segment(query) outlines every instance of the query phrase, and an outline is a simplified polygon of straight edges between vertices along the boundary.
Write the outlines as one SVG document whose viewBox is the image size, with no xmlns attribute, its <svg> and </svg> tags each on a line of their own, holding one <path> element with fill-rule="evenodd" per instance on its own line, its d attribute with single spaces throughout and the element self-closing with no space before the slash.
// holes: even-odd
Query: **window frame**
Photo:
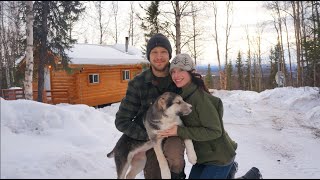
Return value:
<svg viewBox="0 0 320 180">
<path fill-rule="evenodd" d="M 88 84 L 92 85 L 95 84 L 99 84 L 100 82 L 100 75 L 97 73 L 90 73 L 92 74 L 88 74 Z M 90 82 L 91 79 L 90 78 L 91 75 L 92 77 L 93 82 Z M 97 77 L 97 81 L 95 81 L 95 77 Z"/>
<path fill-rule="evenodd" d="M 122 70 L 121 76 L 122 76 L 121 80 L 122 78 L 122 81 L 127 81 L 131 79 L 130 76 L 130 70 Z"/>
</svg>

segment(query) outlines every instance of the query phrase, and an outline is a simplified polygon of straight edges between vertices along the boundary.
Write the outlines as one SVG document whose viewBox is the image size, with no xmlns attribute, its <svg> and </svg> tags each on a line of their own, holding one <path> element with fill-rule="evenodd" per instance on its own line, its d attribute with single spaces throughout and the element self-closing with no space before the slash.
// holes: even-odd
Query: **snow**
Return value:
<svg viewBox="0 0 320 180">
<path fill-rule="evenodd" d="M 148 61 L 143 57 L 141 52 L 138 51 L 138 50 L 131 46 L 128 47 L 128 53 L 125 52 L 125 46 L 120 44 L 110 45 L 105 45 L 83 44 L 75 44 L 73 48 L 71 48 L 71 50 L 66 52 L 70 58 L 71 60 L 71 64 L 84 64 L 107 65 L 131 64 L 148 63 Z"/>
<path fill-rule="evenodd" d="M 107 65 L 113 65 L 130 64 L 149 63 L 149 62 L 140 50 L 132 46 L 128 45 L 127 53 L 125 49 L 125 44 L 104 45 L 79 43 L 74 45 L 70 50 L 66 50 L 66 54 L 72 59 L 70 64 L 74 64 Z M 22 56 L 15 61 L 17 65 L 23 60 L 25 56 Z"/>
<path fill-rule="evenodd" d="M 111 151 L 121 134 L 115 127 L 114 123 L 115 115 L 119 107 L 119 103 L 115 103 L 110 106 L 98 109 L 81 104 L 76 105 L 66 104 L 51 105 L 27 100 L 14 100 L 8 101 L 0 98 L 1 104 L 1 179 L 39 178 L 48 179 L 54 178 L 65 179 L 77 178 L 116 179 L 115 161 L 106 157 L 107 153 Z M 295 88 L 291 87 L 283 87 L 264 91 L 260 93 L 249 91 L 235 90 L 231 91 L 219 90 L 212 90 L 213 94 L 221 98 L 224 104 L 224 122 L 226 131 L 238 144 L 236 160 L 240 165 L 235 177 L 243 176 L 252 166 L 259 168 L 264 179 L 275 178 L 283 179 L 290 178 L 303 178 L 312 179 L 320 178 L 319 154 L 320 144 L 320 96 L 318 88 L 306 87 Z M 186 157 L 186 175 L 190 172 L 191 166 Z M 141 172 L 137 178 L 144 178 Z"/>
</svg>

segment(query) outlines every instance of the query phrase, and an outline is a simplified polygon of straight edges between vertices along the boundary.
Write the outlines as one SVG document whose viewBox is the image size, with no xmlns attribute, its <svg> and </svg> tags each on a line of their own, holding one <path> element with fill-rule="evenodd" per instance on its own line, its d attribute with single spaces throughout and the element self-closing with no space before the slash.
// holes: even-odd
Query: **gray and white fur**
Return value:
<svg viewBox="0 0 320 180">
<path fill-rule="evenodd" d="M 160 167 L 162 179 L 170 179 L 171 175 L 168 163 L 163 153 L 162 146 L 163 138 L 159 138 L 156 133 L 160 130 L 165 130 L 170 128 L 174 125 L 184 126 L 179 116 L 188 115 L 192 110 L 192 106 L 184 101 L 180 95 L 170 92 L 166 92 L 157 98 L 154 104 L 149 107 L 144 120 L 144 124 L 149 137 L 149 141 L 141 141 L 133 139 L 124 134 L 120 138 L 111 152 L 106 155 L 110 158 L 114 156 L 117 172 L 117 179 L 134 179 L 138 173 L 139 173 L 144 169 L 146 162 L 146 151 L 152 148 L 154 148 Z M 195 164 L 197 160 L 197 158 L 192 141 L 189 139 L 185 139 L 184 142 L 185 143 L 187 156 L 190 163 Z"/>
</svg>

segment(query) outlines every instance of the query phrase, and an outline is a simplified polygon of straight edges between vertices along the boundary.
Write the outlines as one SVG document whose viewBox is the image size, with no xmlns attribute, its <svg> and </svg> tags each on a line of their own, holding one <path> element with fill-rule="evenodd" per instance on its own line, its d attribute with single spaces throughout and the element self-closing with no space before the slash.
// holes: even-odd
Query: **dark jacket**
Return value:
<svg viewBox="0 0 320 180">
<path fill-rule="evenodd" d="M 189 115 L 180 117 L 186 127 L 180 127 L 179 125 L 177 132 L 180 137 L 184 139 L 192 139 L 194 144 L 195 149 L 197 156 L 197 163 L 203 164 L 226 165 L 232 161 L 236 154 L 237 143 L 232 140 L 224 129 L 223 120 L 222 122 L 223 112 L 223 105 L 221 99 L 205 92 L 202 90 L 200 90 L 196 84 L 192 83 L 187 87 L 182 89 L 182 97 L 184 98 L 188 97 L 185 101 L 192 105 L 192 111 Z"/>
<path fill-rule="evenodd" d="M 149 106 L 162 94 L 167 91 L 178 93 L 181 91 L 173 82 L 170 75 L 167 79 L 168 80 L 166 84 L 161 86 L 167 87 L 163 89 L 159 88 L 158 84 L 162 82 L 157 81 L 150 69 L 144 71 L 129 82 L 125 97 L 122 100 L 117 113 L 116 114 L 115 125 L 117 129 L 130 137 L 134 139 L 141 140 L 148 140 L 148 136 L 143 123 L 143 119 Z"/>
</svg>

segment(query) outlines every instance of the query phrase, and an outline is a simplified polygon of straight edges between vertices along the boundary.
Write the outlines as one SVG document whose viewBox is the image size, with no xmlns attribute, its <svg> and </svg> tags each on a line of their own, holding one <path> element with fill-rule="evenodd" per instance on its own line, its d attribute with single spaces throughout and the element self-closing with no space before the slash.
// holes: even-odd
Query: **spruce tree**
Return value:
<svg viewBox="0 0 320 180">
<path fill-rule="evenodd" d="M 59 56 L 60 60 L 59 63 L 61 63 L 63 68 L 67 69 L 70 59 L 67 55 L 65 51 L 70 49 L 76 40 L 71 38 L 69 33 L 70 27 L 70 22 L 73 22 L 79 19 L 79 14 L 84 11 L 85 8 L 82 7 L 82 3 L 79 1 L 35 1 L 34 6 L 35 19 L 34 20 L 34 37 L 35 59 L 38 59 L 38 101 L 42 103 L 42 96 L 44 88 L 44 66 L 51 64 L 55 69 L 56 65 L 55 59 Z"/>
<path fill-rule="evenodd" d="M 205 80 L 205 84 L 208 89 L 213 89 L 214 88 L 212 74 L 211 73 L 211 69 L 210 64 L 208 64 L 207 75 L 206 73 Z"/>
<path fill-rule="evenodd" d="M 239 50 L 238 54 L 235 67 L 236 67 L 237 71 L 237 73 L 238 77 L 237 78 L 239 83 L 239 87 L 242 91 L 244 88 L 244 84 L 243 75 L 244 77 L 243 66 L 244 66 L 242 60 L 241 53 Z"/>
<path fill-rule="evenodd" d="M 233 72 L 233 67 L 231 66 L 233 66 L 231 61 L 230 59 L 227 65 L 226 73 L 227 79 L 226 85 L 227 85 L 226 89 L 228 90 L 232 90 L 233 88 L 232 84 L 233 84 L 232 76 Z"/>
<path fill-rule="evenodd" d="M 140 5 L 140 6 L 146 13 L 146 17 L 143 18 L 139 17 L 139 18 L 142 22 L 140 26 L 143 29 L 145 38 L 145 46 L 143 47 L 142 48 L 145 53 L 146 51 L 146 47 L 148 40 L 151 37 L 155 34 L 157 33 L 161 33 L 163 30 L 165 26 L 165 25 L 160 22 L 158 17 L 160 14 L 159 5 L 160 1 L 152 1 L 148 7 L 146 9 Z"/>
<path fill-rule="evenodd" d="M 278 63 L 280 59 L 280 46 L 278 43 L 274 48 L 270 50 L 270 56 L 269 54 L 270 64 L 270 68 L 269 82 L 269 86 L 270 88 L 274 88 L 278 86 L 277 85 L 275 79 L 276 74 L 278 71 L 279 67 L 279 63 Z"/>
</svg>

